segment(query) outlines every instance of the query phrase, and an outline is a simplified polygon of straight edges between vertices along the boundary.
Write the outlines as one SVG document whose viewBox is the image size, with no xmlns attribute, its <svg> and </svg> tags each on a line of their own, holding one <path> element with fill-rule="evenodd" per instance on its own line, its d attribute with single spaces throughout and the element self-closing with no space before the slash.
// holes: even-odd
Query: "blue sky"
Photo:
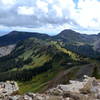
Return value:
<svg viewBox="0 0 100 100">
<path fill-rule="evenodd" d="M 0 29 L 1 33 L 0 35 L 8 32 L 14 30 L 29 31 L 33 32 L 34 31 L 45 33 L 47 33 L 51 35 L 56 34 L 63 30 L 64 29 L 72 29 L 79 32 L 84 33 L 91 34 L 95 34 L 99 32 L 100 32 L 100 15 L 99 11 L 100 7 L 100 0 L 0 0 Z"/>
<path fill-rule="evenodd" d="M 79 2 L 77 1 L 79 0 L 74 0 L 75 3 Z"/>
</svg>

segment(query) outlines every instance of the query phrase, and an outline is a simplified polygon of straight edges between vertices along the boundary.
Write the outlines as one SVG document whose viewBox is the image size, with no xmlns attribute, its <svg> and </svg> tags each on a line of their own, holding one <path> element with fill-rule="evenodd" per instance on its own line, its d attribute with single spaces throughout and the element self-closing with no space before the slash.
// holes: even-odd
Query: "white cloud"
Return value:
<svg viewBox="0 0 100 100">
<path fill-rule="evenodd" d="M 100 8 L 100 2 L 97 0 L 79 0 L 78 5 L 78 9 L 79 7 L 78 12 L 76 9 L 76 13 L 74 19 L 75 17 L 75 19 L 82 27 L 87 28 L 96 28 L 100 26 L 100 13 L 98 11 Z"/>
<path fill-rule="evenodd" d="M 37 0 L 36 4 L 37 8 L 40 8 L 38 9 L 44 11 L 42 12 L 48 13 L 48 3 L 45 2 L 41 0 Z"/>
<path fill-rule="evenodd" d="M 53 3 L 53 0 L 47 0 L 48 3 Z"/>
<path fill-rule="evenodd" d="M 58 28 L 62 29 L 65 28 L 69 28 L 77 30 L 85 30 L 89 32 L 89 30 L 92 31 L 96 31 L 96 32 L 100 30 L 99 25 L 100 27 L 100 12 L 99 14 L 100 6 L 100 1 L 98 0 L 78 0 L 77 7 L 74 1 L 75 0 L 0 0 L 0 25 L 2 25 L 10 27 L 30 27 L 38 30 L 43 28 L 43 30 L 49 28 L 49 30 L 59 30 Z M 9 8 L 11 9 L 8 9 Z"/>
<path fill-rule="evenodd" d="M 16 4 L 16 0 L 1 0 L 2 4 L 6 7 L 9 8 L 15 5 Z"/>
<path fill-rule="evenodd" d="M 61 17 L 63 17 L 62 10 L 59 6 L 55 5 L 54 4 L 53 8 L 56 12 L 56 16 Z"/>
<path fill-rule="evenodd" d="M 21 6 L 20 8 L 19 6 L 17 12 L 18 10 L 18 14 L 23 15 L 33 15 L 34 13 L 34 8 L 32 7 Z"/>
</svg>

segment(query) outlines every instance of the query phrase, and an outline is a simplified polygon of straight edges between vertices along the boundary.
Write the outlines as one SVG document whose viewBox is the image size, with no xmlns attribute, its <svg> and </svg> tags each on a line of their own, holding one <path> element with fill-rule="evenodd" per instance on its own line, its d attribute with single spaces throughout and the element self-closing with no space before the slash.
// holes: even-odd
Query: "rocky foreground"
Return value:
<svg viewBox="0 0 100 100">
<path fill-rule="evenodd" d="M 16 82 L 11 81 L 3 82 L 0 83 L 0 100 L 100 100 L 100 82 L 93 77 L 92 78 L 87 76 L 84 76 L 84 77 L 83 81 L 70 81 L 70 84 L 66 85 L 59 85 L 56 87 L 48 90 L 44 93 L 43 94 L 35 93 L 27 93 L 23 95 L 18 95 L 17 93 L 19 89 Z"/>
</svg>

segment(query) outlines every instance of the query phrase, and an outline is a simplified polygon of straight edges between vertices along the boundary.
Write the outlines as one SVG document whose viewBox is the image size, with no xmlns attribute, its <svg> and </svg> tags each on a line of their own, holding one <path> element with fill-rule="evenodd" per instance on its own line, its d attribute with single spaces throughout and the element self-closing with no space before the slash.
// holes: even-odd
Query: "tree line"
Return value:
<svg viewBox="0 0 100 100">
<path fill-rule="evenodd" d="M 49 62 L 48 62 L 43 65 L 44 66 L 34 68 L 32 69 L 26 69 L 22 70 L 12 71 L 0 73 L 0 81 L 12 80 L 19 81 L 28 81 L 32 79 L 32 77 L 47 71 L 51 69 L 52 69 L 52 64 Z"/>
</svg>

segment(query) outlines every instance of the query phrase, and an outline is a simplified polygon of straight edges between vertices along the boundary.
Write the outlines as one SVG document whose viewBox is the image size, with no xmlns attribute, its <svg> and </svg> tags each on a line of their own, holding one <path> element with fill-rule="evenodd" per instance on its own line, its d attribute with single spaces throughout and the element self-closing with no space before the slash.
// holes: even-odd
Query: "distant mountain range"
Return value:
<svg viewBox="0 0 100 100">
<path fill-rule="evenodd" d="M 100 38 L 100 34 L 96 35 L 92 35 L 82 34 L 78 32 L 74 31 L 70 29 L 65 29 L 67 30 L 64 30 L 54 37 L 56 38 L 60 40 L 60 39 L 65 42 L 75 43 L 82 42 L 80 43 L 85 43 L 89 44 L 95 42 L 96 41 Z"/>
<path fill-rule="evenodd" d="M 94 35 L 81 34 L 81 33 L 74 31 L 70 29 L 66 29 L 62 31 L 57 35 L 53 36 L 50 36 L 46 34 L 39 33 L 33 32 L 34 33 L 30 32 L 25 32 L 17 31 L 13 31 L 5 35 L 0 37 L 0 46 L 8 45 L 17 43 L 18 42 L 21 40 L 24 40 L 30 37 L 33 37 L 41 39 L 50 39 L 50 38 L 65 42 L 72 43 L 78 43 L 78 42 L 90 44 L 91 43 L 92 44 L 99 39 L 100 39 L 100 34 Z"/>
<path fill-rule="evenodd" d="M 46 34 L 37 33 L 33 32 L 34 33 L 30 32 L 27 32 L 13 31 L 9 33 L 6 35 L 0 37 L 0 44 L 1 48 L 3 46 L 14 45 L 18 43 L 20 41 L 27 39 L 31 37 L 37 38 L 39 39 L 52 41 L 52 40 L 60 42 L 63 42 L 63 46 L 64 46 L 68 49 L 82 55 L 82 56 L 86 56 L 90 57 L 97 58 L 100 56 L 99 51 L 100 53 L 100 34 L 95 35 L 91 35 L 83 34 L 76 32 L 70 29 L 66 29 L 62 31 L 57 35 L 53 36 L 50 36 Z"/>
<path fill-rule="evenodd" d="M 33 33 L 29 32 L 23 32 L 17 31 L 13 31 L 5 35 L 0 37 L 0 46 L 3 46 L 15 44 L 22 40 L 29 39 L 27 38 L 34 37 L 44 39 L 51 37 L 45 34 L 42 34 L 34 32 Z"/>
</svg>

